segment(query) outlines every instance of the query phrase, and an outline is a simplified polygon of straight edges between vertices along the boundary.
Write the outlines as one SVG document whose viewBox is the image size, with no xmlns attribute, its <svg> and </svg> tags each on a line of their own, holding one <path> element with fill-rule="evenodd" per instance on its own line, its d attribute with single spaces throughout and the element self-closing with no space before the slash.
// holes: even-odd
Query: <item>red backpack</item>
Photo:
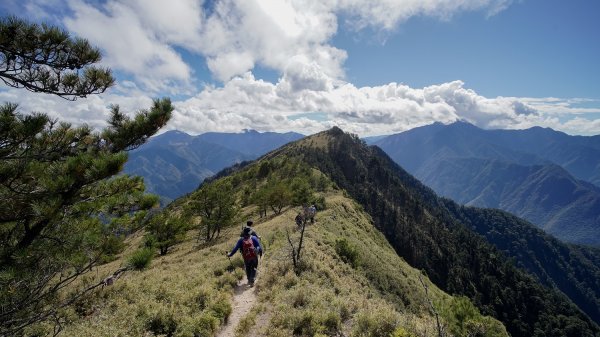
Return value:
<svg viewBox="0 0 600 337">
<path fill-rule="evenodd" d="M 242 246 L 242 253 L 244 260 L 248 260 L 253 259 L 257 257 L 255 249 L 253 242 L 252 237 L 247 238 L 243 239 Z"/>
</svg>

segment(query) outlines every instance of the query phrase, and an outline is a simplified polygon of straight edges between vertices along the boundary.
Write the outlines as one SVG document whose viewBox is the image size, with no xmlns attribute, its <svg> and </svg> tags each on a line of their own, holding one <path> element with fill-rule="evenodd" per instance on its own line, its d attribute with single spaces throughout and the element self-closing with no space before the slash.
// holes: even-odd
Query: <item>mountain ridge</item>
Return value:
<svg viewBox="0 0 600 337">
<path fill-rule="evenodd" d="M 437 124 L 422 127 L 391 136 L 374 143 L 379 146 L 398 163 L 440 194 L 469 205 L 503 209 L 525 218 L 560 238 L 569 242 L 600 245 L 600 191 L 596 185 L 575 177 L 569 169 L 555 162 L 558 153 L 551 157 L 546 152 L 564 152 L 573 147 L 579 148 L 574 153 L 585 151 L 597 151 L 589 144 L 600 143 L 600 137 L 573 137 L 550 129 L 534 128 L 526 130 L 483 130 L 467 123 L 462 122 L 449 125 Z M 571 169 L 586 161 L 600 164 L 600 151 L 597 158 L 590 156 L 578 161 L 578 165 L 571 163 Z M 596 173 L 600 174 L 600 165 L 594 173 L 586 175 L 592 179 Z M 560 162 L 568 161 L 570 157 L 563 157 Z M 562 147 L 556 137 L 565 142 Z M 536 153 L 528 152 L 532 148 L 536 149 Z M 539 144 L 546 144 L 545 149 Z"/>
<path fill-rule="evenodd" d="M 478 305 L 487 314 L 495 313 L 494 317 L 505 317 L 508 331 L 513 335 L 534 336 L 540 324 L 545 325 L 543 329 L 547 335 L 551 335 L 550 322 L 536 323 L 536 317 L 527 317 L 529 327 L 513 325 L 508 317 L 515 317 L 515 312 L 491 300 L 496 296 L 502 298 L 508 295 L 491 295 L 500 289 L 492 290 L 479 278 L 472 278 L 463 260 L 468 259 L 460 253 L 463 249 L 478 260 L 479 272 L 510 288 L 521 282 L 528 285 L 526 289 L 512 288 L 514 292 L 510 299 L 531 310 L 533 303 L 527 303 L 516 293 L 533 291 L 541 295 L 547 290 L 542 290 L 526 275 L 517 270 L 485 241 L 469 230 L 447 211 L 444 203 L 429 189 L 401 168 L 378 147 L 369 147 L 357 137 L 346 135 L 339 128 L 325 132 L 333 139 L 327 149 L 310 147 L 311 139 L 307 138 L 288 146 L 283 147 L 280 151 L 289 148 L 290 153 L 305 153 L 304 160 L 315 166 L 329 176 L 363 206 L 373 218 L 376 225 L 386 236 L 400 255 L 415 267 L 424 269 L 432 280 L 442 288 L 453 293 L 463 294 L 479 300 Z M 554 310 L 562 306 L 562 295 L 548 290 L 551 295 L 546 298 L 548 309 L 538 308 L 534 310 Z M 598 331 L 596 324 L 591 323 L 592 331 Z M 494 256 L 494 262 L 488 261 L 488 256 Z M 582 313 L 582 322 L 588 320 Z M 471 283 L 475 288 L 465 286 Z M 420 224 L 418 230 L 414 224 Z M 439 238 L 432 241 L 433 236 Z M 517 278 L 509 281 L 509 277 Z"/>
<path fill-rule="evenodd" d="M 178 130 L 171 130 L 152 138 L 145 144 L 129 153 L 129 158 L 124 168 L 124 173 L 132 175 L 138 175 L 144 178 L 148 192 L 158 194 L 161 198 L 161 202 L 164 206 L 176 198 L 191 192 L 197 188 L 203 180 L 233 164 L 255 159 L 259 156 L 290 141 L 303 137 L 303 135 L 290 132 L 281 134 L 272 132 L 266 132 L 262 133 L 252 130 L 241 133 L 219 133 L 215 132 L 192 136 Z"/>
</svg>

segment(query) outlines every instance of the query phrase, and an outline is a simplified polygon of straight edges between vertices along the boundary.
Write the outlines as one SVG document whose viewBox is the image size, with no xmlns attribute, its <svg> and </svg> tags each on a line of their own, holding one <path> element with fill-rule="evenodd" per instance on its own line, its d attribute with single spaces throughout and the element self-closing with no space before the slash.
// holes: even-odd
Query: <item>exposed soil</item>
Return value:
<svg viewBox="0 0 600 337">
<path fill-rule="evenodd" d="M 227 323 L 216 337 L 235 337 L 235 330 L 240 320 L 248 314 L 256 302 L 256 295 L 253 287 L 250 287 L 245 281 L 240 282 L 234 290 L 233 309 L 231 314 L 228 319 Z"/>
</svg>

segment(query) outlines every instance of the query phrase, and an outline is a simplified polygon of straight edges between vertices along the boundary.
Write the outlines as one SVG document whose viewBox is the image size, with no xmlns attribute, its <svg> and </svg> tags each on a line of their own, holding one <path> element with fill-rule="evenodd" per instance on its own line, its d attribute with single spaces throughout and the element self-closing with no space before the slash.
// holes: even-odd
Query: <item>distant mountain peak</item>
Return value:
<svg viewBox="0 0 600 337">
<path fill-rule="evenodd" d="M 344 133 L 344 131 L 340 128 L 337 126 L 335 126 L 330 129 L 326 131 L 333 136 L 339 135 L 343 135 Z"/>
<path fill-rule="evenodd" d="M 466 120 L 461 119 L 456 121 L 447 125 L 450 127 L 456 127 L 474 129 L 481 129 L 481 128 Z"/>
<path fill-rule="evenodd" d="M 191 136 L 185 132 L 178 130 L 169 130 L 156 136 L 154 137 L 165 136 Z"/>
</svg>

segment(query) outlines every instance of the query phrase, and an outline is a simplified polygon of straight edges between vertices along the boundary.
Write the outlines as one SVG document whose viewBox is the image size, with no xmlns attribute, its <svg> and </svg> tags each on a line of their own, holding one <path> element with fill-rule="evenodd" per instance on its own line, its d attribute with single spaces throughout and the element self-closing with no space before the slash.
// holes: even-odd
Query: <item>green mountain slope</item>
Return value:
<svg viewBox="0 0 600 337">
<path fill-rule="evenodd" d="M 352 198 L 358 201 L 373 218 L 375 226 L 381 230 L 398 253 L 414 267 L 425 270 L 433 282 L 448 292 L 470 296 L 484 312 L 500 319 L 512 336 L 596 336 L 600 329 L 559 291 L 541 286 L 535 279 L 519 269 L 500 251 L 465 225 L 447 209 L 443 200 L 397 165 L 378 147 L 368 147 L 360 140 L 335 128 L 281 149 L 279 153 L 296 156 L 325 173 L 339 186 L 347 191 Z"/>
<path fill-rule="evenodd" d="M 514 257 L 518 265 L 534 274 L 542 284 L 559 288 L 565 294 L 595 321 L 600 320 L 600 262 L 597 249 L 567 245 L 511 214 L 498 210 L 459 206 L 451 201 L 445 200 L 446 207 L 451 214 L 467 226 L 482 235 L 491 243 L 508 255 Z"/>
<path fill-rule="evenodd" d="M 600 146 L 599 137 L 570 136 L 550 129 L 534 128 L 523 130 L 483 130 L 462 121 L 447 125 L 437 123 L 389 136 L 374 142 L 401 166 L 439 194 L 470 206 L 497 208 L 508 211 L 533 223 L 564 241 L 581 244 L 600 245 L 600 189 L 596 178 L 599 174 Z"/>
<path fill-rule="evenodd" d="M 600 188 L 592 184 L 576 179 L 560 166 L 552 164 L 526 166 L 503 161 L 477 158 L 449 158 L 433 161 L 421 171 L 420 180 L 439 194 L 451 198 L 460 203 L 479 207 L 498 208 L 512 213 L 537 224 L 548 233 L 568 242 L 593 245 L 600 245 Z"/>
<path fill-rule="evenodd" d="M 386 239 L 373 225 L 369 215 L 319 172 L 286 156 L 278 158 L 266 158 L 213 182 L 217 184 L 233 184 L 243 218 L 255 216 L 256 228 L 267 250 L 261 262 L 256 288 L 257 300 L 250 314 L 242 320 L 241 325 L 252 336 L 437 336 L 437 323 L 429 302 L 435 307 L 446 332 L 456 336 L 467 336 L 470 332 L 482 336 L 508 336 L 503 325 L 493 318 L 482 316 L 467 298 L 449 296 L 431 283 L 427 277 L 400 258 Z M 112 285 L 97 291 L 94 297 L 80 302 L 68 315 L 70 323 L 64 326 L 64 334 L 70 336 L 142 336 L 146 335 L 187 336 L 214 336 L 234 310 L 232 303 L 237 281 L 244 278 L 240 267 L 241 259 L 236 256 L 231 265 L 223 253 L 232 247 L 239 235 L 239 227 L 223 229 L 219 238 L 207 243 L 197 241 L 198 231 L 188 231 L 186 239 L 164 256 L 155 257 L 147 270 L 127 272 Z M 293 219 L 300 207 L 286 206 L 279 215 L 270 211 L 266 217 L 257 218 L 257 205 L 244 196 L 249 189 L 257 193 L 275 180 L 291 187 L 298 178 L 308 182 L 316 200 L 328 206 L 317 214 L 315 224 L 306 228 L 299 275 L 294 272 L 289 254 L 288 233 L 296 244 L 299 234 Z M 169 205 L 162 214 L 169 219 L 183 218 L 193 227 L 197 224 L 200 231 L 205 230 L 198 217 L 195 202 L 200 195 L 198 191 Z M 120 259 L 102 267 L 98 275 L 117 269 L 143 240 L 139 236 Z"/>
</svg>

